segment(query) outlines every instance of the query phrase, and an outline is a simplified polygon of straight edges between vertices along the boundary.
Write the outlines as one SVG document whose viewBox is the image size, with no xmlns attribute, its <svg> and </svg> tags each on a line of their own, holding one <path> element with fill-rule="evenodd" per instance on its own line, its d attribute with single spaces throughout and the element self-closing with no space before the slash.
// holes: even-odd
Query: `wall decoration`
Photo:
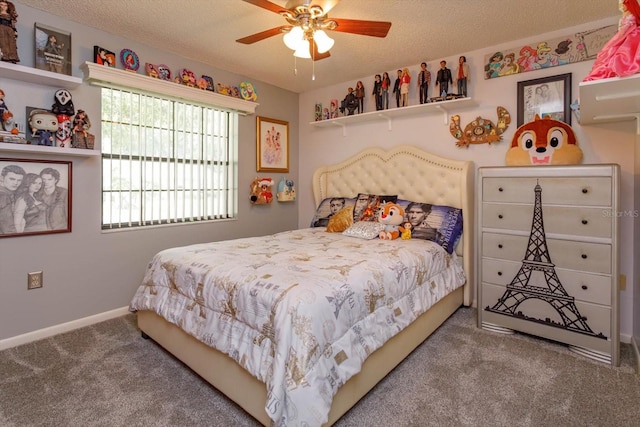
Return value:
<svg viewBox="0 0 640 427">
<path fill-rule="evenodd" d="M 163 64 L 161 64 L 157 66 L 157 68 L 159 73 L 159 77 L 161 80 L 170 81 L 172 80 L 172 75 L 170 70 L 169 67 Z"/>
<path fill-rule="evenodd" d="M 291 202 L 296 200 L 296 191 L 294 182 L 290 179 L 286 179 L 285 177 L 282 177 L 278 185 L 277 190 L 276 197 L 279 202 Z"/>
<path fill-rule="evenodd" d="M 212 77 L 206 75 L 202 75 L 202 81 L 203 79 L 206 83 L 205 90 L 215 92 L 215 89 L 214 82 Z"/>
<path fill-rule="evenodd" d="M 455 144 L 459 147 L 467 147 L 471 144 L 477 144 L 499 142 L 502 140 L 502 135 L 506 130 L 511 121 L 510 113 L 504 107 L 498 106 L 497 113 L 498 119 L 495 125 L 491 120 L 485 119 L 479 116 L 474 120 L 464 127 L 464 131 L 461 127 L 459 114 L 451 117 L 450 128 L 450 133 L 458 140 Z"/>
<path fill-rule="evenodd" d="M 128 71 L 135 72 L 139 69 L 140 65 L 139 59 L 137 55 L 133 50 L 129 49 L 123 49 L 120 53 L 120 57 L 121 63 L 125 70 Z"/>
<path fill-rule="evenodd" d="M 0 237 L 6 237 L 71 232 L 72 168 L 72 161 L 27 160 L 23 159 L 0 158 L 0 216 Z"/>
<path fill-rule="evenodd" d="M 34 39 L 35 51 L 35 68 L 52 72 L 71 75 L 71 33 L 51 27 L 39 23 L 35 23 Z"/>
<path fill-rule="evenodd" d="M 565 122 L 570 125 L 571 123 L 570 105 L 571 101 L 571 73 L 518 82 L 518 92 L 517 96 L 518 110 L 517 123 L 520 127 L 523 123 L 533 121 L 536 115 L 542 118 L 549 116 L 553 119 Z"/>
<path fill-rule="evenodd" d="M 317 103 L 315 104 L 314 117 L 314 121 L 320 121 L 323 119 L 322 112 L 322 103 Z"/>
<path fill-rule="evenodd" d="M 484 74 L 486 79 L 494 78 L 568 64 L 593 59 L 606 43 L 617 31 L 617 25 L 612 25 L 547 40 L 543 40 L 523 46 L 498 52 L 492 52 L 485 56 Z"/>
<path fill-rule="evenodd" d="M 240 92 L 242 99 L 250 101 L 257 101 L 257 92 L 254 87 L 253 84 L 247 81 L 243 81 L 240 85 Z"/>
<path fill-rule="evenodd" d="M 260 178 L 256 177 L 250 185 L 250 200 L 251 204 L 270 204 L 273 200 L 273 194 L 270 188 L 274 185 L 274 181 L 271 178 L 267 177 Z"/>
<path fill-rule="evenodd" d="M 102 47 L 98 46 L 94 46 L 94 63 L 107 66 L 114 68 L 116 67 L 116 57 L 115 53 L 108 50 Z"/>
<path fill-rule="evenodd" d="M 257 116 L 257 171 L 277 172 L 289 173 L 289 122 Z"/>
</svg>

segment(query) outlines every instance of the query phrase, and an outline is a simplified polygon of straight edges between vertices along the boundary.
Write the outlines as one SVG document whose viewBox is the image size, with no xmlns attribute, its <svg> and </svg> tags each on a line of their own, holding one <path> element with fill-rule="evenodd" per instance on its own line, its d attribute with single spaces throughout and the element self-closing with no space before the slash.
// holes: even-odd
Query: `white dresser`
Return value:
<svg viewBox="0 0 640 427">
<path fill-rule="evenodd" d="M 619 256 L 619 166 L 610 164 L 594 165 L 513 167 L 493 167 L 479 168 L 477 194 L 477 241 L 478 325 L 483 328 L 505 333 L 522 332 L 568 344 L 570 349 L 591 358 L 618 366 L 619 362 L 619 315 L 618 310 Z"/>
</svg>

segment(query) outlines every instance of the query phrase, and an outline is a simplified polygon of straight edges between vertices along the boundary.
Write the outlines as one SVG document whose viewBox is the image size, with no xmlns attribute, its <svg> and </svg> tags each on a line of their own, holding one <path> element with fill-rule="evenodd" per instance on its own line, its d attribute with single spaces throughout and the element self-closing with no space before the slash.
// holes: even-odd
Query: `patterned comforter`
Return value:
<svg viewBox="0 0 640 427">
<path fill-rule="evenodd" d="M 265 407 L 275 426 L 296 425 L 318 426 L 327 421 L 332 399 L 338 388 L 359 371 L 366 357 L 408 325 L 432 305 L 465 282 L 464 272 L 455 253 L 450 255 L 434 243 L 422 240 L 364 240 L 326 232 L 321 228 L 309 228 L 271 235 L 173 248 L 158 253 L 149 264 L 145 276 L 130 305 L 131 310 L 152 310 L 206 344 L 228 355 L 267 386 L 268 398 Z"/>
</svg>

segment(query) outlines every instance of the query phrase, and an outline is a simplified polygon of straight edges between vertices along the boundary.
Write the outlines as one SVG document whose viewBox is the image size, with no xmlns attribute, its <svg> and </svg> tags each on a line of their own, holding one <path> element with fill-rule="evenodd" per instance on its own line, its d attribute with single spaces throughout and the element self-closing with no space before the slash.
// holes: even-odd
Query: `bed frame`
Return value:
<svg viewBox="0 0 640 427">
<path fill-rule="evenodd" d="M 327 425 L 333 424 L 420 344 L 462 305 L 470 306 L 473 301 L 473 289 L 471 280 L 474 276 L 473 267 L 473 231 L 474 217 L 473 184 L 474 170 L 472 162 L 444 159 L 412 146 L 403 145 L 387 151 L 376 148 L 367 149 L 338 164 L 319 168 L 313 175 L 313 187 L 316 206 L 326 197 L 339 196 L 354 196 L 360 192 L 379 194 L 397 194 L 400 198 L 440 205 L 445 205 L 463 209 L 464 224 L 463 237 L 455 251 L 461 256 L 467 280 L 465 285 L 441 300 L 409 326 L 368 357 L 363 364 L 361 372 L 354 376 L 342 386 L 334 397 Z M 151 311 L 139 311 L 137 315 L 139 328 L 147 335 L 236 403 L 265 426 L 269 426 L 271 422 L 264 408 L 267 397 L 266 386 L 239 366 L 236 362 L 226 355 L 198 341 Z"/>
</svg>

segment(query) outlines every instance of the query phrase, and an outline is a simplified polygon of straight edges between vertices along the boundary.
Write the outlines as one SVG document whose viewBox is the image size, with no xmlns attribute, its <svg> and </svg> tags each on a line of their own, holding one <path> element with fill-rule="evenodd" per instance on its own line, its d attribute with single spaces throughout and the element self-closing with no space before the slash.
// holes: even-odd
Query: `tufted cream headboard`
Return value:
<svg viewBox="0 0 640 427">
<path fill-rule="evenodd" d="M 313 189 L 316 206 L 326 197 L 354 197 L 359 193 L 384 194 L 396 194 L 403 199 L 459 208 L 463 209 L 463 237 L 456 249 L 457 254 L 461 256 L 467 279 L 464 304 L 470 306 L 473 301 L 473 291 L 471 281 L 474 276 L 473 266 L 474 254 L 473 250 L 474 202 L 474 170 L 472 162 L 447 159 L 434 155 L 409 145 L 400 145 L 388 151 L 377 148 L 367 149 L 340 163 L 318 168 L 313 174 Z"/>
</svg>

